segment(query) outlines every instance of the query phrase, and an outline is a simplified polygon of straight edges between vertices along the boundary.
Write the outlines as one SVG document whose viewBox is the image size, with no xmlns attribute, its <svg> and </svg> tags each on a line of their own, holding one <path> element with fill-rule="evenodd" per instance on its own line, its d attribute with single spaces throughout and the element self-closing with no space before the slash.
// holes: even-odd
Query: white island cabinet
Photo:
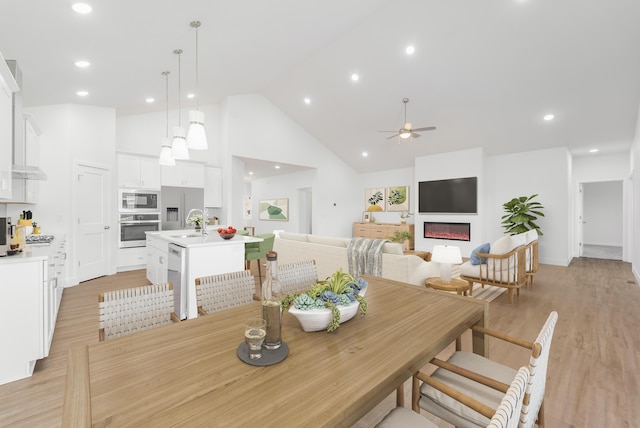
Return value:
<svg viewBox="0 0 640 428">
<path fill-rule="evenodd" d="M 197 318 L 197 306 L 195 284 L 196 278 L 244 270 L 244 243 L 249 242 L 261 242 L 261 238 L 237 235 L 229 240 L 223 240 L 213 228 L 205 238 L 192 230 L 173 230 L 158 232 L 147 232 L 147 248 L 152 250 L 148 251 L 147 270 L 147 277 L 153 284 L 168 281 L 174 284 L 174 299 L 176 303 L 177 314 L 182 318 Z M 172 253 L 168 250 L 170 245 L 179 247 L 179 260 L 172 262 L 172 257 L 176 258 L 176 252 Z"/>
<path fill-rule="evenodd" d="M 64 263 L 66 259 L 65 240 L 55 238 L 57 242 L 49 246 L 26 248 L 19 255 L 0 257 L 0 345 L 3 349 L 0 353 L 0 385 L 31 376 L 37 360 L 46 357 L 49 353 L 50 347 L 63 288 Z"/>
</svg>

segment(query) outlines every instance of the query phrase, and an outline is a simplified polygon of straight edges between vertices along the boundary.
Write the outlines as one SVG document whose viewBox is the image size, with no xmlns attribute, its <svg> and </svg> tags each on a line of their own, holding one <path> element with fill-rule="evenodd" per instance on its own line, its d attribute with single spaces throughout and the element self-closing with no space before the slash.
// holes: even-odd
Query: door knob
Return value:
<svg viewBox="0 0 640 428">
<path fill-rule="evenodd" d="M 110 229 L 110 226 L 106 225 L 108 226 L 104 226 L 105 231 L 106 230 Z"/>
</svg>

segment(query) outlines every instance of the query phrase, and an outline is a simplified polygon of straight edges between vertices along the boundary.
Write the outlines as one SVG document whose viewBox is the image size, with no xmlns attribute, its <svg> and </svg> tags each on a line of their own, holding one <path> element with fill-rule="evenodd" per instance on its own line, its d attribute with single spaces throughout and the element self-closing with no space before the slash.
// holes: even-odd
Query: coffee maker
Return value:
<svg viewBox="0 0 640 428">
<path fill-rule="evenodd" d="M 11 217 L 0 217 L 0 257 L 6 256 L 9 249 L 10 251 L 10 246 L 12 237 L 11 230 Z"/>
</svg>

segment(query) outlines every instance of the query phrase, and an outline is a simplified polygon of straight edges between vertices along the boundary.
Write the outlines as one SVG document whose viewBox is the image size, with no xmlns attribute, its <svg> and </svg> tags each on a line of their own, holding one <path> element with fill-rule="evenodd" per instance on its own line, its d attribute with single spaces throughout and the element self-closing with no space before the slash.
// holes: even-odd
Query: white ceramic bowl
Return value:
<svg viewBox="0 0 640 428">
<path fill-rule="evenodd" d="M 327 308 L 308 310 L 301 310 L 297 309 L 292 305 L 288 311 L 298 319 L 302 328 L 306 332 L 311 332 L 315 331 L 326 330 L 333 318 L 331 309 Z M 359 307 L 359 302 L 356 301 L 347 306 L 337 306 L 340 312 L 340 324 L 349 320 L 357 314 Z"/>
</svg>

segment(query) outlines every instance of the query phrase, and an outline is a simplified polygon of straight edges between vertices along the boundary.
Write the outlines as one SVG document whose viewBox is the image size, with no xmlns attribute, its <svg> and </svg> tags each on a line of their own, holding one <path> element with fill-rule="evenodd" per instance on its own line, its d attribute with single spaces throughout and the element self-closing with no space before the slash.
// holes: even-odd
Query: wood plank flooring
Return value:
<svg viewBox="0 0 640 428">
<path fill-rule="evenodd" d="M 490 303 L 490 326 L 514 335 L 533 340 L 551 310 L 559 311 L 559 319 L 552 345 L 546 396 L 546 427 L 640 427 L 640 409 L 635 402 L 640 394 L 640 313 L 637 309 L 640 299 L 640 288 L 634 281 L 630 264 L 618 261 L 581 258 L 574 260 L 568 268 L 542 264 L 532 289 L 524 289 L 511 305 L 506 293 Z M 0 427 L 60 427 L 68 349 L 77 345 L 98 342 L 97 295 L 102 291 L 133 286 L 146 283 L 144 271 L 132 271 L 96 279 L 65 290 L 49 357 L 38 361 L 33 377 L 0 386 Z M 516 368 L 527 363 L 528 353 L 490 339 L 490 349 L 492 359 Z M 467 336 L 464 341 L 465 349 L 471 345 Z M 7 343 L 0 352 L 8 352 Z"/>
</svg>

